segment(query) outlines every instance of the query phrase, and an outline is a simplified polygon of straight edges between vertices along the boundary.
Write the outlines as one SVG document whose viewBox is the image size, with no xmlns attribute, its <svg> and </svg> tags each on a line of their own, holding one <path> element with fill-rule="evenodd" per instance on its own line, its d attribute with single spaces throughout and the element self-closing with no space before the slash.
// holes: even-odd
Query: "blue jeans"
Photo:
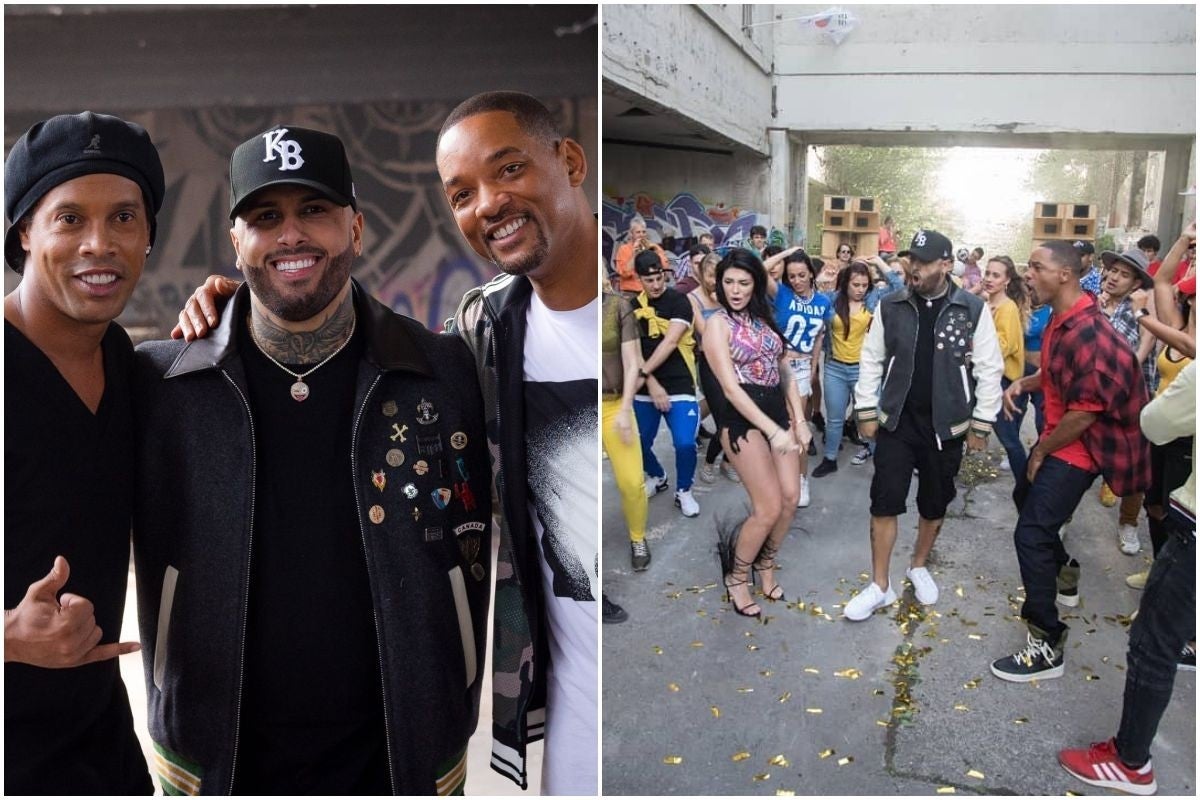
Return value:
<svg viewBox="0 0 1200 800">
<path fill-rule="evenodd" d="M 1027 454 L 1020 440 L 1019 433 L 1026 411 L 1029 394 L 1022 394 L 1017 403 L 1018 413 L 1010 420 L 1006 419 L 1004 409 L 1001 410 L 996 420 L 995 427 L 997 437 L 1006 452 L 1011 470 L 1015 474 L 1024 474 L 1027 466 Z M 1001 384 L 1002 391 L 1006 391 L 1013 382 L 1002 377 Z"/>
<path fill-rule="evenodd" d="M 665 477 L 665 470 L 653 452 L 653 446 L 662 418 L 666 418 L 675 451 L 677 475 L 676 481 L 678 490 L 683 491 L 689 490 L 693 484 L 697 455 L 695 443 L 699 425 L 699 409 L 696 400 L 672 400 L 670 409 L 666 412 L 659 411 L 650 400 L 635 399 L 634 410 L 640 436 L 644 470 L 650 477 Z"/>
<path fill-rule="evenodd" d="M 822 387 L 826 412 L 825 437 L 825 460 L 837 461 L 838 450 L 843 434 L 843 425 L 848 407 L 852 399 L 854 388 L 859 376 L 859 365 L 846 365 L 827 357 L 825 364 Z"/>
<path fill-rule="evenodd" d="M 1043 462 L 1031 485 L 1023 471 L 1015 474 L 1016 484 L 1013 495 L 1019 514 L 1014 534 L 1014 541 L 1026 597 L 1020 615 L 1027 623 L 1043 632 L 1051 645 L 1056 645 L 1068 627 L 1059 619 L 1056 602 L 1058 572 L 1071 560 L 1058 533 L 1096 478 L 1096 474 L 1085 471 L 1053 456 L 1048 456 Z"/>
<path fill-rule="evenodd" d="M 1181 649 L 1194 633 L 1196 536 L 1171 515 L 1166 522 L 1171 531 L 1167 542 L 1154 560 L 1130 634 L 1122 716 L 1116 740 L 1117 751 L 1123 761 L 1132 766 L 1140 766 L 1150 759 L 1149 748 L 1171 697 Z"/>
</svg>

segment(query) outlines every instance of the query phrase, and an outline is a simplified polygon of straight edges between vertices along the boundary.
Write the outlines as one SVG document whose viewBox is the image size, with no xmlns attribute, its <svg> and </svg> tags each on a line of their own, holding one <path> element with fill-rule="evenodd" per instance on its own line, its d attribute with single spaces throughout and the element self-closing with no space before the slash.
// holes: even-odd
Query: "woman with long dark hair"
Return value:
<svg viewBox="0 0 1200 800">
<path fill-rule="evenodd" d="M 719 433 L 725 452 L 739 473 L 751 501 L 751 514 L 735 532 L 723 536 L 719 549 L 725 585 L 736 613 L 757 618 L 762 611 L 750 592 L 751 566 L 759 576 L 764 596 L 772 600 L 784 599 L 784 592 L 774 578 L 775 556 L 791 524 L 799 494 L 798 450 L 812 437 L 803 418 L 801 402 L 787 363 L 783 336 L 776 325 L 767 294 L 768 275 L 759 258 L 747 250 L 734 249 L 721 261 L 717 269 L 717 298 L 723 308 L 708 320 L 706 332 L 706 357 L 727 398 L 719 423 Z"/>
</svg>

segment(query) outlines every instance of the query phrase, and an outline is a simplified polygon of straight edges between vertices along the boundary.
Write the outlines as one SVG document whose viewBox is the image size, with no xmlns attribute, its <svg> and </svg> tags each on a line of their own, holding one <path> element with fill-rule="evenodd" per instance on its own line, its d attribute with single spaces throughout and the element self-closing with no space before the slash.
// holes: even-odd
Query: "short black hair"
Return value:
<svg viewBox="0 0 1200 800">
<path fill-rule="evenodd" d="M 760 225 L 753 225 L 750 230 L 750 236 L 760 235 L 766 238 L 767 234 L 767 231 L 765 227 Z"/>
<path fill-rule="evenodd" d="M 1151 249 L 1157 252 L 1161 249 L 1161 242 L 1157 236 L 1152 234 L 1141 237 L 1136 244 L 1139 249 Z"/>
<path fill-rule="evenodd" d="M 537 98 L 525 93 L 510 91 L 491 91 L 475 95 L 462 102 L 453 109 L 444 122 L 438 134 L 438 142 L 448 130 L 462 121 L 477 114 L 495 111 L 502 111 L 512 114 L 525 132 L 542 140 L 549 145 L 553 145 L 563 137 L 551 112 Z"/>
<path fill-rule="evenodd" d="M 783 252 L 783 248 L 775 245 L 765 245 L 761 253 L 761 258 L 764 260 Z"/>
<path fill-rule="evenodd" d="M 710 247 L 703 244 L 698 243 L 692 245 L 689 249 L 689 259 L 701 254 L 706 255 L 711 253 L 712 251 Z"/>
<path fill-rule="evenodd" d="M 1070 242 L 1065 240 L 1052 240 L 1041 243 L 1040 247 L 1050 251 L 1054 262 L 1060 266 L 1068 268 L 1074 275 L 1082 277 L 1084 270 L 1081 251 Z"/>
</svg>

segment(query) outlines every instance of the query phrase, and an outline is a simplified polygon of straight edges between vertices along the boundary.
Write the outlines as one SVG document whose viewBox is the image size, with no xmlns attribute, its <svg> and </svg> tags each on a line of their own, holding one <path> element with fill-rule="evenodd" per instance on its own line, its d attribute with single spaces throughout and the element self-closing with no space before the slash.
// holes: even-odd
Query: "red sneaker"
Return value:
<svg viewBox="0 0 1200 800">
<path fill-rule="evenodd" d="M 1153 795 L 1158 788 L 1152 772 L 1152 762 L 1148 761 L 1144 766 L 1136 770 L 1124 765 L 1118 756 L 1114 738 L 1104 742 L 1093 743 L 1088 749 L 1063 749 L 1058 756 L 1059 762 L 1068 773 L 1088 784 L 1136 795 Z"/>
</svg>

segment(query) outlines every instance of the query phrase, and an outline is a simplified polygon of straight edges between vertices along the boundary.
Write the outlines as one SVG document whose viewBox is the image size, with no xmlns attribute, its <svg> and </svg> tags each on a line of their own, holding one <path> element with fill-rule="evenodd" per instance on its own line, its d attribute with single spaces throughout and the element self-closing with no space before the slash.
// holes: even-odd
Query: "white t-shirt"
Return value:
<svg viewBox="0 0 1200 800">
<path fill-rule="evenodd" d="M 597 608 L 599 596 L 597 520 L 598 430 L 599 298 L 577 310 L 562 312 L 550 310 L 534 293 L 528 313 L 524 350 L 525 423 L 530 510 L 540 550 L 551 654 L 542 783 L 542 794 L 597 795 L 597 677 Z"/>
</svg>

